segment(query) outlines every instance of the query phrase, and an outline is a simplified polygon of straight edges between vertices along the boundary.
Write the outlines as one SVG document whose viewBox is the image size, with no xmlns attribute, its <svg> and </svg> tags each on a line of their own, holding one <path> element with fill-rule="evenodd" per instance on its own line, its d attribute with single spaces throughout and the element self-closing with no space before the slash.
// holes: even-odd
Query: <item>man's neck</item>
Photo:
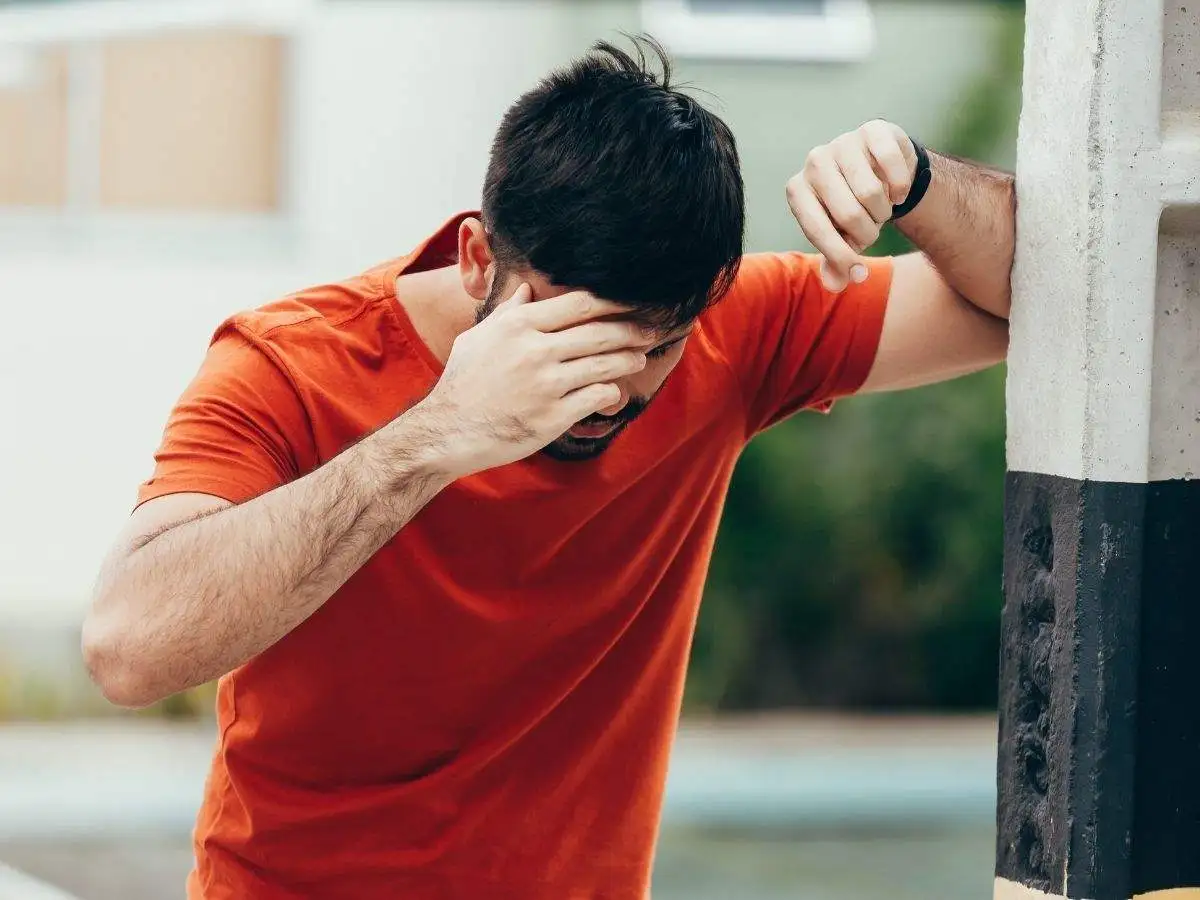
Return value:
<svg viewBox="0 0 1200 900">
<path fill-rule="evenodd" d="M 403 274 L 396 279 L 396 298 L 408 315 L 417 333 L 437 359 L 444 363 L 448 357 L 455 339 L 463 332 L 475 324 L 477 301 L 464 290 L 457 266 L 453 265 L 442 268 Z"/>
</svg>

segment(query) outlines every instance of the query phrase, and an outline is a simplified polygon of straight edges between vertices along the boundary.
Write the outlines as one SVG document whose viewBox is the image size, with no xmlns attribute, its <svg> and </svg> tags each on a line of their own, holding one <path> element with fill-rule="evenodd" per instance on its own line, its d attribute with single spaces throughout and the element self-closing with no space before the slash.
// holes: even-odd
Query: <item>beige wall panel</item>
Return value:
<svg viewBox="0 0 1200 900">
<path fill-rule="evenodd" d="M 36 62 L 32 84 L 11 88 L 0 88 L 0 206 L 61 206 L 65 200 L 66 184 L 66 93 L 67 77 L 65 52 L 56 49 L 41 52 Z"/>
<path fill-rule="evenodd" d="M 113 42 L 104 49 L 104 94 L 101 133 L 101 205 L 107 208 L 201 211 L 270 211 L 279 207 L 281 174 L 281 110 L 284 40 L 268 36 L 217 32 L 163 35 Z"/>
</svg>

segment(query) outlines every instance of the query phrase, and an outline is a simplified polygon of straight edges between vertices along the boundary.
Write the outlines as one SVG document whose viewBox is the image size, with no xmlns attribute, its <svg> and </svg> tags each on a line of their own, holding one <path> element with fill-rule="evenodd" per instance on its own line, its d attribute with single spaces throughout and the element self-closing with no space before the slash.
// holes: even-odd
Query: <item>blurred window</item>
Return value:
<svg viewBox="0 0 1200 900">
<path fill-rule="evenodd" d="M 282 177 L 281 146 L 285 40 L 277 36 L 225 30 L 151 33 L 85 42 L 7 45 L 0 30 L 0 158 L 0 206 L 64 207 L 78 211 L 269 212 L 279 209 Z"/>
<path fill-rule="evenodd" d="M 21 0 L 0 0 L 0 227 L 7 238 L 12 234 L 93 240 L 126 234 L 136 243 L 147 238 L 214 228 L 237 219 L 273 245 L 282 237 L 289 207 L 286 146 L 292 85 L 291 46 L 310 0 Z"/>
<path fill-rule="evenodd" d="M 29 50 L 15 49 L 0 50 L 0 156 L 0 204 L 27 206 L 60 206 L 65 203 L 67 190 L 67 55 L 61 48 Z"/>
<path fill-rule="evenodd" d="M 99 155 L 98 205 L 103 208 L 214 211 L 274 211 L 280 205 L 283 39 L 268 35 L 216 31 L 212 32 L 153 35 L 107 42 L 103 48 L 97 151 Z"/>
<path fill-rule="evenodd" d="M 871 52 L 874 42 L 873 20 L 867 0 L 642 0 L 642 16 L 644 29 L 662 40 L 675 54 L 686 57 L 755 60 L 847 62 L 864 59 Z"/>
</svg>

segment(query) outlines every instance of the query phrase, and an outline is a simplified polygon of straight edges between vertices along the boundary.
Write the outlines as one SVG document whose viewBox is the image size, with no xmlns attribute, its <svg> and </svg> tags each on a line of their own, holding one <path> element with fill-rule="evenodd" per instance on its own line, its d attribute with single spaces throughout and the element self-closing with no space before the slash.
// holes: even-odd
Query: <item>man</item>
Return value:
<svg viewBox="0 0 1200 900">
<path fill-rule="evenodd" d="M 480 212 L 458 215 L 412 253 L 339 285 L 314 288 L 225 322 L 171 418 L 137 508 L 103 569 L 82 641 L 90 672 L 113 703 L 137 707 L 218 677 L 219 743 L 197 828 L 190 898 L 644 898 L 697 606 L 731 472 L 745 441 L 786 416 L 857 392 L 913 387 L 983 368 L 1004 357 L 1014 223 L 1012 178 L 918 149 L 897 126 L 875 121 L 814 151 L 787 189 L 792 212 L 820 254 L 742 254 L 743 191 L 734 139 L 722 121 L 672 86 L 658 47 L 641 42 L 636 58 L 606 44 L 536 87 L 508 110 L 493 146 Z M 859 256 L 894 214 L 924 254 L 874 260 Z"/>
</svg>

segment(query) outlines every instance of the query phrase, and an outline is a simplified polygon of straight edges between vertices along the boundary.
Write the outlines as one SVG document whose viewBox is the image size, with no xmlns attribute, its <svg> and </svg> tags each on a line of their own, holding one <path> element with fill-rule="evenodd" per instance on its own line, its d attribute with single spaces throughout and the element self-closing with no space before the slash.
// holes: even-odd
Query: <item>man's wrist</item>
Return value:
<svg viewBox="0 0 1200 900">
<path fill-rule="evenodd" d="M 365 462 L 377 484 L 386 493 L 404 492 L 414 483 L 426 484 L 440 490 L 464 474 L 452 453 L 452 430 L 445 426 L 441 416 L 420 402 L 363 442 Z"/>
<path fill-rule="evenodd" d="M 912 185 L 905 199 L 899 204 L 893 206 L 892 221 L 895 221 L 912 212 L 921 202 L 928 190 L 932 180 L 932 166 L 930 156 L 926 148 L 916 140 L 909 137 L 916 156 L 916 162 Z"/>
</svg>

